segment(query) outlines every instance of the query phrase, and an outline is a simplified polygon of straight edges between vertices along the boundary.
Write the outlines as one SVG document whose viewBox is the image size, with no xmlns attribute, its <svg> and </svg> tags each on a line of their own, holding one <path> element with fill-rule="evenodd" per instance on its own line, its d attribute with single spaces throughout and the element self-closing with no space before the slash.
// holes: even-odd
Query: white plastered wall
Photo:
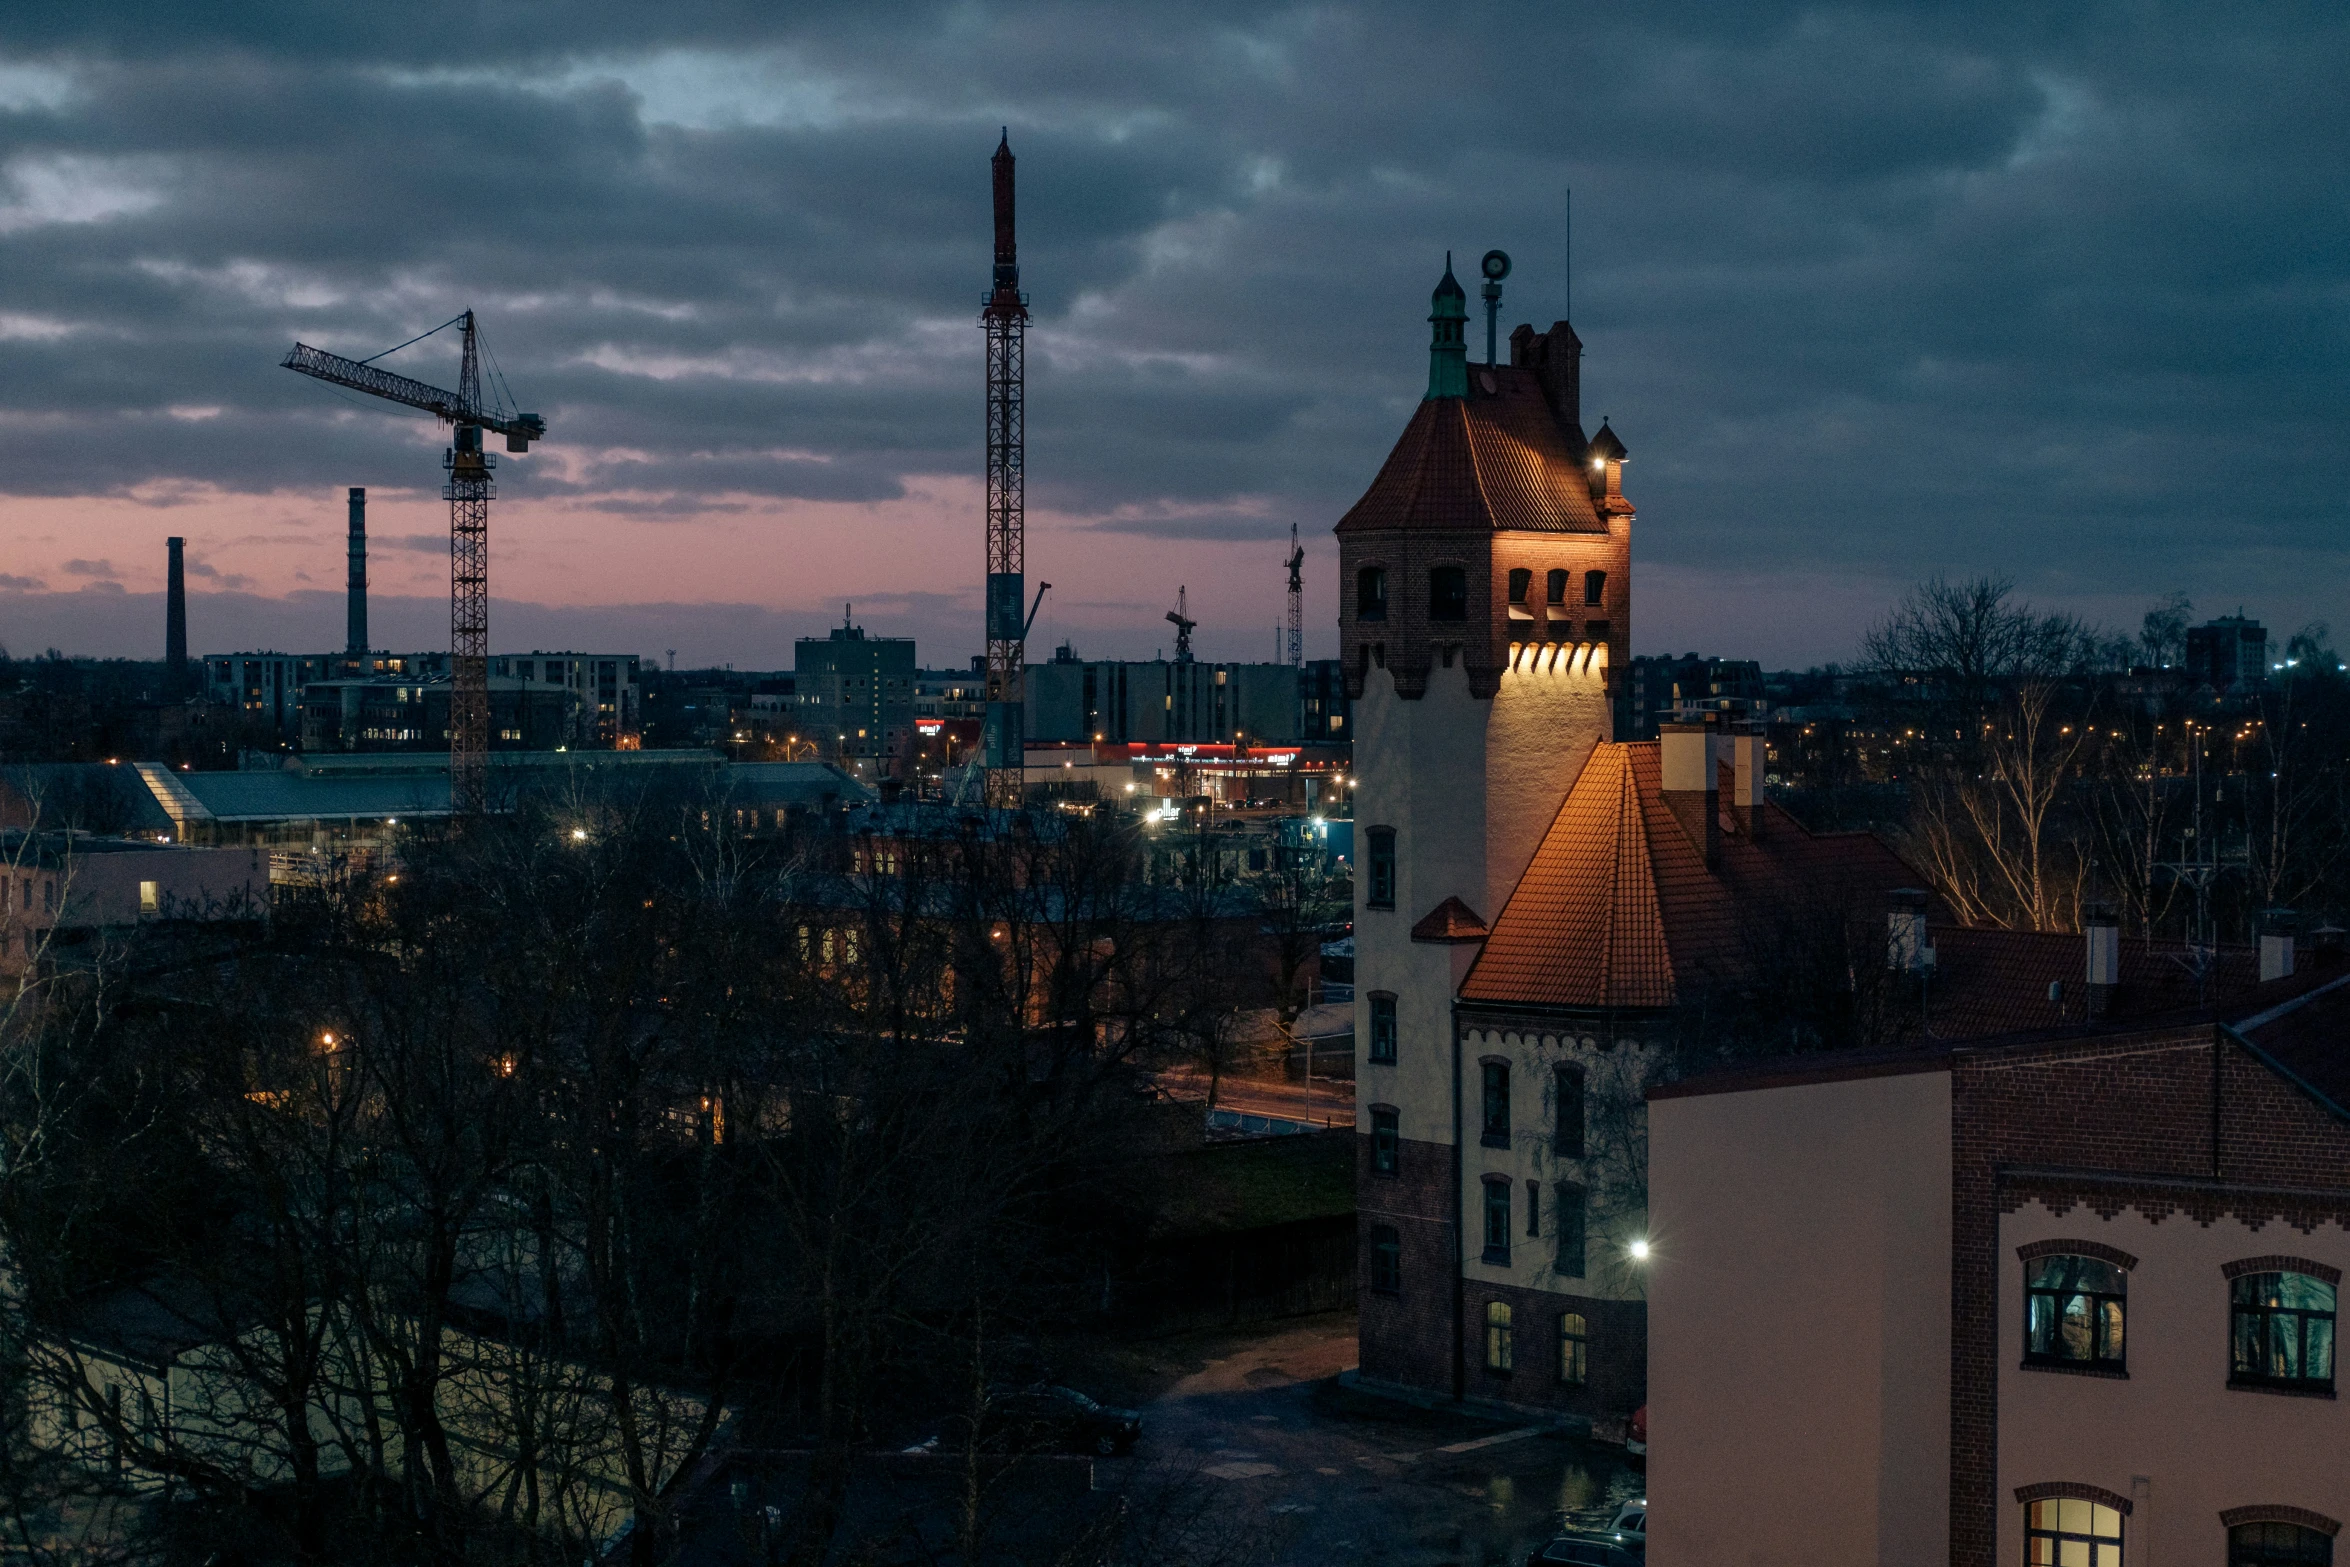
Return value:
<svg viewBox="0 0 2350 1567">
<path fill-rule="evenodd" d="M 1657 1567 L 1813 1567 L 1823 1563 L 1941 1567 L 1948 1559 L 1951 1142 L 1949 1076 L 1938 1070 L 1863 1079 L 1660 1100 L 1651 1105 L 1649 1318 L 1649 1559 Z"/>
<path fill-rule="evenodd" d="M 1455 985 L 1452 947 L 1409 940 L 1412 925 L 1448 897 L 1458 897 L 1488 923 L 1497 918 L 1589 751 L 1611 732 L 1603 677 L 1606 649 L 1585 645 L 1514 656 L 1494 699 L 1473 698 L 1460 664 L 1432 669 L 1425 694 L 1415 701 L 1398 698 L 1389 671 L 1372 669 L 1354 709 L 1355 757 L 1357 1096 L 1359 1125 L 1367 1130 L 1370 1105 L 1397 1106 L 1402 1137 L 1444 1145 L 1453 1142 L 1451 1013 Z M 1391 911 L 1366 906 L 1368 833 L 1379 826 L 1397 833 L 1396 905 Z M 1398 1048 L 1394 1066 L 1369 1062 L 1369 996 L 1376 990 L 1397 996 Z"/>
<path fill-rule="evenodd" d="M 1641 1096 L 1652 1053 L 1646 1045 L 1627 1041 L 1601 1049 L 1599 1033 L 1562 1028 L 1558 1031 L 1465 1030 L 1461 1058 L 1465 1153 L 1460 1213 L 1467 1278 L 1589 1298 L 1636 1301 L 1646 1294 L 1646 1267 L 1629 1246 L 1647 1235 L 1647 1107 Z M 1589 1197 L 1584 1272 L 1578 1275 L 1558 1272 L 1556 1186 L 1563 1180 L 1582 1185 Z M 1557 1065 L 1572 1064 L 1583 1072 L 1586 1106 L 1583 1156 L 1562 1156 L 1555 1151 Z M 1482 1067 L 1488 1057 L 1501 1057 L 1510 1067 L 1511 1139 L 1507 1148 L 1487 1147 L 1482 1140 Z M 1507 1264 L 1482 1259 L 1484 1178 L 1498 1173 L 1512 1181 L 1512 1244 Z M 1526 1182 L 1539 1185 L 1536 1232 L 1529 1234 Z"/>
</svg>

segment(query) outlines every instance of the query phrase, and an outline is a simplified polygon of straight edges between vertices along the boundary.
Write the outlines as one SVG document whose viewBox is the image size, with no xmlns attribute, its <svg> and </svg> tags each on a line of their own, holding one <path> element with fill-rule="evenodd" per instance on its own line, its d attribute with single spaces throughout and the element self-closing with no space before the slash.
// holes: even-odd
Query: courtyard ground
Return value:
<svg viewBox="0 0 2350 1567">
<path fill-rule="evenodd" d="M 1514 1567 L 1564 1521 L 1585 1521 L 1642 1490 L 1642 1478 L 1616 1449 L 1535 1425 L 1514 1425 L 1404 1406 L 1349 1391 L 1334 1380 L 1355 1362 L 1355 1318 L 1349 1313 L 1302 1319 L 1241 1333 L 1129 1345 L 1092 1366 L 1087 1390 L 1136 1403 L 1144 1410 L 1144 1440 L 1133 1458 L 1100 1465 L 1101 1488 L 1172 1486 L 1230 1537 L 1258 1543 L 1250 1557 L 1267 1564 L 1355 1563 L 1394 1567 Z"/>
</svg>

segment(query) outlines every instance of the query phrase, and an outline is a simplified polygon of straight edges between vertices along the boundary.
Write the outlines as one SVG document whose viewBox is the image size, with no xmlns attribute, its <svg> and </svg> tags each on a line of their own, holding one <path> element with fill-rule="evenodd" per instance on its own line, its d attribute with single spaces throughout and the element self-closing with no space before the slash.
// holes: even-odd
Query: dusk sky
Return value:
<svg viewBox="0 0 2350 1567">
<path fill-rule="evenodd" d="M 1308 654 L 1335 653 L 1334 523 L 1369 482 L 1425 386 L 1428 293 L 1451 249 L 1466 280 L 1487 247 L 1513 254 L 1502 328 L 1567 312 L 1569 188 L 1587 418 L 1608 414 L 1632 453 L 1636 652 L 1697 650 L 1796 665 L 1851 657 L 1859 629 L 1920 575 L 2002 570 L 2033 600 L 2132 630 L 2151 599 L 2185 590 L 2200 616 L 2244 609 L 2283 633 L 2322 618 L 2349 632 L 2350 8 L 2335 6 L 1234 5 L 308 4 L 16 3 L 0 21 L 0 633 L 9 650 L 160 656 L 165 535 L 189 539 L 193 651 L 339 646 L 344 487 L 369 487 L 378 644 L 446 647 L 447 526 L 436 425 L 277 368 L 294 340 L 369 356 L 472 306 L 518 403 L 547 417 L 545 445 L 503 462 L 492 524 L 492 650 L 568 647 L 775 668 L 842 611 L 951 665 L 979 646 L 982 294 L 989 280 L 988 162 L 1003 125 L 1019 158 L 1023 282 L 1032 299 L 1028 394 L 1029 578 L 1053 581 L 1030 656 L 1067 637 L 1087 656 L 1153 656 L 1182 583 L 1208 658 L 1269 657 L 1291 522 L 1308 544 Z M 387 363 L 453 385 L 456 347 L 443 333 Z"/>
</svg>

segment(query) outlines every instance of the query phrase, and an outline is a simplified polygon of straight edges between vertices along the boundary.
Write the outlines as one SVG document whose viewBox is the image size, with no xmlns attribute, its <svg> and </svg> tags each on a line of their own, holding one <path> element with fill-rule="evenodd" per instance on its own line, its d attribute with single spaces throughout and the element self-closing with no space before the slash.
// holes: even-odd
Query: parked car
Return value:
<svg viewBox="0 0 2350 1567">
<path fill-rule="evenodd" d="M 1139 1412 L 1106 1406 L 1071 1388 L 1039 1384 L 1024 1388 L 992 1389 L 979 1431 L 983 1447 L 1025 1451 L 1048 1450 L 1109 1456 L 1130 1453 L 1141 1433 Z"/>
<path fill-rule="evenodd" d="M 1644 1567 L 1645 1550 L 1598 1533 L 1573 1533 L 1558 1535 L 1528 1557 L 1526 1567 Z"/>
<path fill-rule="evenodd" d="M 1626 1536 L 1644 1546 L 1645 1538 L 1645 1497 L 1623 1503 L 1609 1528 L 1612 1533 Z"/>
</svg>

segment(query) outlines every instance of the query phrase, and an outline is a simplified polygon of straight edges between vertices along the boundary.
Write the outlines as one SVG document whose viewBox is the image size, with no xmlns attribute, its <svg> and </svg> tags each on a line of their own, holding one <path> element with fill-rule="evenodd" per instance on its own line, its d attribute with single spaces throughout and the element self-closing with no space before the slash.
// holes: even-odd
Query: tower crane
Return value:
<svg viewBox="0 0 2350 1567">
<path fill-rule="evenodd" d="M 534 413 L 516 413 L 484 401 L 475 315 L 471 309 L 398 347 L 403 348 L 454 325 L 462 330 L 459 387 L 454 393 L 380 368 L 372 362 L 398 349 L 356 361 L 298 342 L 281 366 L 329 383 L 430 412 L 454 431 L 442 464 L 449 475 L 442 494 L 451 504 L 451 608 L 452 696 L 450 722 L 451 807 L 460 815 L 476 815 L 486 807 L 489 712 L 487 680 L 487 527 L 495 458 L 483 449 L 484 430 L 505 436 L 507 451 L 521 454 L 546 433 L 545 419 Z"/>
<path fill-rule="evenodd" d="M 1290 542 L 1291 548 L 1286 562 L 1287 576 L 1287 632 L 1286 655 L 1289 666 L 1302 669 L 1302 570 L 1303 554 L 1299 539 L 1297 524 L 1293 520 Z"/>
<path fill-rule="evenodd" d="M 1179 585 L 1178 606 L 1166 613 L 1165 619 L 1176 627 L 1176 648 L 1175 663 L 1192 663 L 1191 636 L 1198 622 L 1187 615 L 1187 587 Z"/>
</svg>

